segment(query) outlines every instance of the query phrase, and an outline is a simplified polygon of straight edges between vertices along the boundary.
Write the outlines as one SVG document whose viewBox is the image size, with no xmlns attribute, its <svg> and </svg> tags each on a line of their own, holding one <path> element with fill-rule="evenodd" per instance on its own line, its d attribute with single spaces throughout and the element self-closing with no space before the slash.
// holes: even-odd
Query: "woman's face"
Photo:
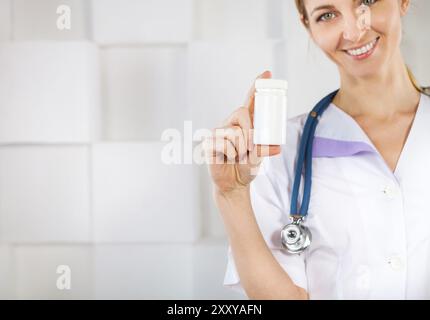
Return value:
<svg viewBox="0 0 430 320">
<path fill-rule="evenodd" d="M 322 49 L 324 53 L 342 69 L 349 74 L 356 77 L 365 77 L 378 72 L 382 67 L 390 62 L 392 57 L 400 51 L 400 46 L 402 30 L 401 17 L 406 14 L 409 4 L 409 0 L 304 0 L 309 22 L 309 32 L 314 42 Z"/>
</svg>

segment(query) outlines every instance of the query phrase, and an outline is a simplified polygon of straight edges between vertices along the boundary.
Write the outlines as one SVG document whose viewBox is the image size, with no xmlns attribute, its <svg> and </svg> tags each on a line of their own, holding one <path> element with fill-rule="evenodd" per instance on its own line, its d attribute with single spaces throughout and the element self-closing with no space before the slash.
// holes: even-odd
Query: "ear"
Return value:
<svg viewBox="0 0 430 320">
<path fill-rule="evenodd" d="M 303 25 L 307 30 L 308 28 L 307 21 L 302 13 L 301 15 L 300 13 L 300 20 Z"/>
<path fill-rule="evenodd" d="M 410 5 L 410 0 L 398 0 L 400 1 L 399 5 L 400 3 L 400 12 L 402 17 L 405 16 L 409 9 Z"/>
<path fill-rule="evenodd" d="M 302 14 L 301 16 L 300 14 L 300 18 L 301 22 L 305 28 L 308 33 L 311 38 L 312 36 L 312 34 L 310 28 L 309 23 Z"/>
</svg>

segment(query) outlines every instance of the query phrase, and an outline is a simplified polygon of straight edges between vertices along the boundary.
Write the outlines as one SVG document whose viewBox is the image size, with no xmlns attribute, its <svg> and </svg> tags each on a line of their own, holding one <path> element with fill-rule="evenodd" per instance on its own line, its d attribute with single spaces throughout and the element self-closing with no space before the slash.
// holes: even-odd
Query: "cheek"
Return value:
<svg viewBox="0 0 430 320">
<path fill-rule="evenodd" d="M 395 11 L 391 12 L 386 12 L 383 14 L 376 14 L 372 15 L 372 28 L 380 34 L 384 35 L 386 39 L 389 43 L 393 43 L 398 44 L 401 39 L 402 28 L 401 19 L 399 13 Z"/>
<path fill-rule="evenodd" d="M 315 37 L 317 46 L 323 51 L 327 54 L 330 55 L 334 54 L 337 51 L 339 43 L 339 32 L 335 29 L 337 28 L 326 28 L 325 30 L 321 30 Z"/>
</svg>

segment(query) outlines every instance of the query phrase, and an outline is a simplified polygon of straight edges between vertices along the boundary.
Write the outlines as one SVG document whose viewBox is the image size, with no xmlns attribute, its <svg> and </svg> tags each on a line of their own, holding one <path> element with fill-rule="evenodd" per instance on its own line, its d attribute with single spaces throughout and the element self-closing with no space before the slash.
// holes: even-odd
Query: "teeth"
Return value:
<svg viewBox="0 0 430 320">
<path fill-rule="evenodd" d="M 351 50 L 347 50 L 348 54 L 355 56 L 358 56 L 363 54 L 366 53 L 372 49 L 373 49 L 374 45 L 375 45 L 377 40 L 375 38 L 375 40 L 368 44 L 358 49 Z"/>
</svg>

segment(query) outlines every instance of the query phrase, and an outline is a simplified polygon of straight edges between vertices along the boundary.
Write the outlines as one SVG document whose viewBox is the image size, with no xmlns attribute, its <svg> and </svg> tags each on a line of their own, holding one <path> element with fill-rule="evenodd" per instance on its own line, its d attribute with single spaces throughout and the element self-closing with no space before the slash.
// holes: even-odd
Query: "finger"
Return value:
<svg viewBox="0 0 430 320">
<path fill-rule="evenodd" d="M 225 122 L 225 126 L 238 126 L 242 128 L 242 129 L 246 144 L 246 149 L 250 151 L 252 148 L 253 144 L 251 128 L 252 128 L 251 118 L 250 116 L 249 109 L 245 107 L 242 107 L 233 112 Z"/>
<path fill-rule="evenodd" d="M 269 145 L 271 146 L 265 145 L 256 145 L 253 151 L 251 152 L 250 153 L 249 158 L 251 166 L 256 166 L 260 164 L 263 161 L 264 157 L 268 157 L 277 155 L 281 153 L 281 146 Z"/>
<path fill-rule="evenodd" d="M 209 137 L 204 140 L 204 144 L 203 146 L 205 154 L 207 164 L 216 164 L 235 163 L 237 156 L 235 149 L 231 142 L 229 140 L 222 137 Z"/>
<path fill-rule="evenodd" d="M 269 157 L 277 155 L 281 153 L 281 146 L 275 145 L 265 146 L 267 145 L 257 145 L 257 155 L 261 157 Z"/>
<path fill-rule="evenodd" d="M 232 153 L 233 148 L 228 146 L 222 147 L 224 144 L 228 144 L 230 142 L 226 141 L 221 142 L 214 138 L 208 138 L 206 141 L 206 145 L 209 146 L 205 148 L 205 156 L 206 164 L 211 165 L 218 164 L 222 165 L 234 157 L 234 153 Z M 223 140 L 225 139 L 220 139 Z"/>
<path fill-rule="evenodd" d="M 223 124 L 224 126 L 233 125 L 238 125 L 242 127 L 242 128 L 249 129 L 251 128 L 251 121 L 249 111 L 249 109 L 245 107 L 241 107 L 236 110 L 225 120 Z"/>
<path fill-rule="evenodd" d="M 247 141 L 245 135 L 245 134 L 240 126 L 233 126 L 229 127 L 225 127 L 216 129 L 215 130 L 214 136 L 217 137 L 228 139 L 232 144 L 235 148 L 236 152 L 239 157 L 239 160 L 245 157 L 247 154 L 248 149 L 247 148 Z"/>
</svg>

